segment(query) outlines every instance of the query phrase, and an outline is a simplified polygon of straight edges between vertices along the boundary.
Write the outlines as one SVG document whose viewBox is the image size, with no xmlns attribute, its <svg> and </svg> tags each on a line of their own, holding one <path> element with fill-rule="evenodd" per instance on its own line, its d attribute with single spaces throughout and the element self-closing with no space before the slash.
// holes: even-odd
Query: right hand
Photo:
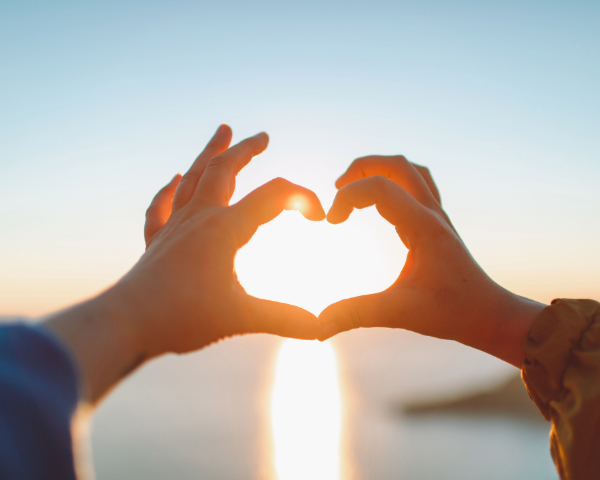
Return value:
<svg viewBox="0 0 600 480">
<path fill-rule="evenodd" d="M 496 284 L 481 268 L 472 257 L 442 208 L 439 193 L 427 168 L 412 164 L 402 156 L 371 156 L 355 160 L 335 184 L 339 190 L 327 217 L 329 223 L 337 224 L 346 221 L 354 208 L 363 208 L 375 205 L 379 213 L 395 227 L 401 240 L 409 250 L 404 268 L 393 285 L 383 292 L 343 300 L 326 308 L 319 317 L 323 327 L 323 340 L 343 331 L 361 327 L 385 327 L 406 329 L 426 335 L 458 341 L 496 356 L 516 366 L 520 366 L 523 358 L 521 344 L 533 321 L 544 305 L 515 295 Z"/>
</svg>

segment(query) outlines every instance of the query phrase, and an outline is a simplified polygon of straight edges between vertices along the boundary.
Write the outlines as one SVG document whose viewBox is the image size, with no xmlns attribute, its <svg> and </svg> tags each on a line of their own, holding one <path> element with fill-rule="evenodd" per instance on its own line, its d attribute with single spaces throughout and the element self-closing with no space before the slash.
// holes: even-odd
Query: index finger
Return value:
<svg viewBox="0 0 600 480">
<path fill-rule="evenodd" d="M 399 155 L 397 156 L 371 156 L 359 158 L 354 161 L 347 170 L 336 182 L 336 187 L 339 189 L 353 181 L 376 175 L 381 175 L 391 180 L 399 185 L 425 206 L 432 207 L 439 207 L 439 203 L 430 187 L 427 183 L 425 177 L 403 156 Z"/>
<path fill-rule="evenodd" d="M 230 213 L 238 224 L 239 239 L 240 247 L 249 241 L 259 227 L 275 218 L 284 210 L 299 210 L 305 218 L 314 221 L 320 221 L 325 219 L 325 213 L 316 194 L 310 190 L 290 182 L 282 178 L 276 178 L 258 188 L 229 208 Z"/>
<path fill-rule="evenodd" d="M 382 217 L 395 226 L 402 239 L 407 239 L 409 244 L 412 240 L 422 237 L 429 230 L 435 214 L 420 203 L 416 199 L 400 186 L 394 182 L 380 175 L 376 175 L 349 183 L 339 190 L 327 215 L 327 219 L 330 223 L 337 224 L 341 223 L 348 219 L 354 208 L 360 209 L 375 205 Z"/>
</svg>

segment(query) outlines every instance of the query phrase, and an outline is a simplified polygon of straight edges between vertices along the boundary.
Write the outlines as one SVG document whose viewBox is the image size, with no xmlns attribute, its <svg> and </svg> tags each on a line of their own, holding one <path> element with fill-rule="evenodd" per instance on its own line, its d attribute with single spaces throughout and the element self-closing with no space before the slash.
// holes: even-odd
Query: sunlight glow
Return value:
<svg viewBox="0 0 600 480">
<path fill-rule="evenodd" d="M 306 208 L 307 204 L 307 200 L 303 195 L 297 194 L 289 198 L 287 202 L 286 208 L 290 210 L 295 210 L 301 212 Z"/>
<path fill-rule="evenodd" d="M 278 357 L 272 398 L 271 415 L 275 453 L 275 467 L 278 480 L 338 480 L 340 475 L 340 446 L 341 404 L 336 359 L 330 342 L 321 343 L 317 341 L 286 340 L 283 344 Z"/>
<path fill-rule="evenodd" d="M 276 220 L 260 227 L 250 242 L 239 251 L 236 257 L 235 268 L 239 281 L 249 294 L 262 298 L 297 305 L 317 315 L 330 304 L 348 297 L 373 293 L 386 289 L 395 281 L 403 266 L 406 256 L 406 250 L 392 226 L 380 217 L 375 208 L 354 211 L 351 220 L 340 225 L 332 225 L 326 222 L 311 222 L 294 212 L 284 211 Z"/>
</svg>

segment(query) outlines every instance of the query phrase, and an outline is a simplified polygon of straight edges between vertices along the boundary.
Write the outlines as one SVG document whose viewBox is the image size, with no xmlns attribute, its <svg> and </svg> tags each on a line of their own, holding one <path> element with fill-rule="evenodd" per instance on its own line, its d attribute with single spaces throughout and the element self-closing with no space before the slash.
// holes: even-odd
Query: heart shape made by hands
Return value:
<svg viewBox="0 0 600 480">
<path fill-rule="evenodd" d="M 287 211 L 268 224 L 261 226 L 251 241 L 238 252 L 235 265 L 239 281 L 249 294 L 259 297 L 299 306 L 317 315 L 329 305 L 345 298 L 382 291 L 391 285 L 397 278 L 405 262 L 407 251 L 393 227 L 372 207 L 362 210 L 355 210 L 348 221 L 339 225 L 329 224 L 326 220 L 321 222 L 308 222 L 297 212 Z"/>
</svg>

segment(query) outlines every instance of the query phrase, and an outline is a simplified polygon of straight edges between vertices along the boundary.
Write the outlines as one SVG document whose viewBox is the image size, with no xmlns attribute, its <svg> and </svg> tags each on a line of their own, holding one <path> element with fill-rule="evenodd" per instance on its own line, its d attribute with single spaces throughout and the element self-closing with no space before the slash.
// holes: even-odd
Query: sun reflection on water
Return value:
<svg viewBox="0 0 600 480">
<path fill-rule="evenodd" d="M 315 341 L 285 340 L 278 355 L 272 397 L 271 416 L 274 444 L 274 461 L 278 480 L 338 480 L 340 476 L 340 448 L 341 402 L 336 360 L 333 348 L 329 342 L 322 343 Z"/>
</svg>

